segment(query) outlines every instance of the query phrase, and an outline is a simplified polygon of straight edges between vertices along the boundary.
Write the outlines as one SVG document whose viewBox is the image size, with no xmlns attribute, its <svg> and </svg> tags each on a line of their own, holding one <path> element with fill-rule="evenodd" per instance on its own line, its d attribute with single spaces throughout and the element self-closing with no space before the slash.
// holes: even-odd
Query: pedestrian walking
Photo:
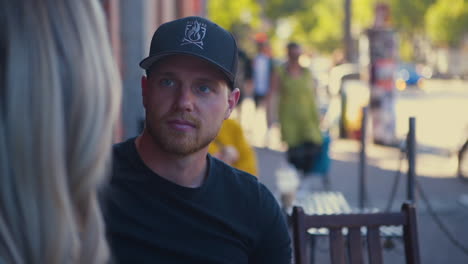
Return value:
<svg viewBox="0 0 468 264">
<path fill-rule="evenodd" d="M 287 157 L 289 162 L 305 174 L 313 168 L 315 158 L 320 154 L 321 146 L 323 140 L 320 128 L 320 119 L 316 102 L 312 76 L 309 70 L 299 64 L 299 58 L 302 53 L 300 45 L 294 42 L 287 44 L 287 61 L 276 70 L 272 79 L 272 89 L 267 99 L 271 105 L 274 95 L 278 95 L 278 116 L 280 124 L 282 140 L 288 145 Z"/>
<path fill-rule="evenodd" d="M 254 100 L 257 108 L 264 103 L 265 98 L 268 93 L 270 89 L 271 81 L 271 77 L 273 73 L 273 66 L 274 66 L 269 43 L 265 40 L 257 42 L 257 54 L 253 60 L 253 70 Z"/>
</svg>

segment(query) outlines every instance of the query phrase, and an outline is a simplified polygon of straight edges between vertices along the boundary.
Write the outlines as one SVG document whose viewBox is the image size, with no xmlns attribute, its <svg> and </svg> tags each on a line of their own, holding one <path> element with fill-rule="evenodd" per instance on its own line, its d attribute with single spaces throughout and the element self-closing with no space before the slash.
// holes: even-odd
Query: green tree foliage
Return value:
<svg viewBox="0 0 468 264">
<path fill-rule="evenodd" d="M 352 26 L 358 31 L 362 31 L 372 26 L 375 17 L 374 10 L 375 3 L 379 0 L 352 0 Z"/>
<path fill-rule="evenodd" d="M 233 1 L 219 0 L 209 0 L 207 5 L 208 17 L 213 21 L 223 27 L 229 30 L 232 30 L 242 26 L 243 25 L 249 25 L 254 28 L 260 26 L 260 7 L 256 0 L 237 0 Z"/>
<path fill-rule="evenodd" d="M 287 20 L 291 27 L 291 34 L 286 37 L 321 51 L 329 52 L 342 46 L 343 40 L 344 6 L 344 0 L 237 0 L 233 1 L 221 0 L 208 0 L 208 16 L 217 23 L 230 30 L 237 31 L 240 27 L 242 38 L 251 33 L 246 28 L 257 30 L 265 30 L 262 15 L 269 19 L 269 24 L 273 26 L 267 32 L 272 40 L 286 41 L 285 37 L 278 35 L 280 31 L 276 30 L 279 22 Z M 352 32 L 355 37 L 367 28 L 372 26 L 375 17 L 374 8 L 377 1 L 390 4 L 392 26 L 397 30 L 404 47 L 405 58 L 412 58 L 411 46 L 414 41 L 414 37 L 428 34 L 435 43 L 442 45 L 457 45 L 468 30 L 468 0 L 352 0 Z M 264 10 L 262 11 L 259 3 L 263 3 Z"/>
<path fill-rule="evenodd" d="M 399 46 L 399 51 L 400 59 L 404 61 L 413 61 L 415 58 L 413 43 L 411 38 L 409 37 L 403 37 L 405 38 L 400 37 Z"/>
<path fill-rule="evenodd" d="M 443 0 L 438 0 L 434 5 L 429 8 L 425 19 L 427 32 L 432 41 L 437 44 L 442 45 L 457 46 L 463 38 L 468 32 L 468 4 L 466 0 L 453 0 L 449 1 Z"/>
<path fill-rule="evenodd" d="M 436 0 L 390 0 L 391 5 L 392 21 L 393 26 L 398 30 L 408 34 L 420 33 L 424 31 L 425 27 L 425 20 L 424 18 L 426 13 L 429 8 Z M 452 2 L 445 0 L 449 3 Z"/>
<path fill-rule="evenodd" d="M 308 8 L 310 5 L 309 3 L 314 1 L 306 0 L 265 0 L 265 15 L 271 19 L 274 20 L 294 15 Z"/>
<path fill-rule="evenodd" d="M 327 1 L 322 1 L 318 2 L 314 5 L 313 9 L 317 18 L 317 24 L 309 33 L 308 37 L 313 45 L 320 50 L 330 52 L 341 46 L 343 39 L 343 23 L 344 19 L 343 0 L 329 0 Z"/>
<path fill-rule="evenodd" d="M 342 0 L 319 0 L 315 1 L 295 0 L 270 0 L 266 2 L 266 10 L 265 14 L 273 21 L 277 21 L 280 19 L 287 19 L 292 27 L 292 34 L 289 39 L 299 42 L 307 46 L 311 46 L 322 51 L 330 52 L 340 46 L 342 41 L 343 21 L 343 7 Z"/>
<path fill-rule="evenodd" d="M 233 1 L 223 0 L 207 0 L 207 16 L 216 23 L 234 33 L 240 47 L 249 54 L 255 52 L 255 47 L 251 40 L 252 31 L 260 27 L 262 23 L 261 18 L 261 8 L 257 2 L 257 0 L 237 0 Z"/>
<path fill-rule="evenodd" d="M 424 18 L 427 11 L 436 0 L 390 0 L 392 22 L 392 26 L 397 30 L 400 37 L 400 50 L 399 48 L 401 59 L 407 61 L 411 61 L 415 59 L 414 46 L 415 38 L 417 35 L 424 34 L 425 30 L 425 20 Z"/>
<path fill-rule="evenodd" d="M 344 0 L 317 0 L 313 1 L 307 0 L 266 0 L 265 5 L 266 13 L 267 17 L 273 21 L 278 21 L 278 19 L 288 19 L 293 27 L 293 32 L 290 39 L 312 46 L 316 49 L 326 52 L 330 52 L 342 46 L 343 40 L 344 12 Z M 354 31 L 361 31 L 372 25 L 374 17 L 374 5 L 377 0 L 352 0 L 352 23 Z"/>
</svg>

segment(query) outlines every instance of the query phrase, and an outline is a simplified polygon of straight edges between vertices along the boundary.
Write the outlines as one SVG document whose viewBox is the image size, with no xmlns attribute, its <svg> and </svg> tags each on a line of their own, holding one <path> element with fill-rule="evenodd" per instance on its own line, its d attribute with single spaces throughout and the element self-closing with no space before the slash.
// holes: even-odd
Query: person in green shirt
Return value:
<svg viewBox="0 0 468 264">
<path fill-rule="evenodd" d="M 271 105 L 273 95 L 278 97 L 278 116 L 281 129 L 282 140 L 288 145 L 288 161 L 294 165 L 299 170 L 305 173 L 313 167 L 313 162 L 315 158 L 319 153 L 323 139 L 320 128 L 320 120 L 313 85 L 313 81 L 310 70 L 299 65 L 299 58 L 302 53 L 302 50 L 299 44 L 292 42 L 287 45 L 287 52 L 288 58 L 285 64 L 278 67 L 272 77 L 272 85 L 268 100 Z"/>
</svg>

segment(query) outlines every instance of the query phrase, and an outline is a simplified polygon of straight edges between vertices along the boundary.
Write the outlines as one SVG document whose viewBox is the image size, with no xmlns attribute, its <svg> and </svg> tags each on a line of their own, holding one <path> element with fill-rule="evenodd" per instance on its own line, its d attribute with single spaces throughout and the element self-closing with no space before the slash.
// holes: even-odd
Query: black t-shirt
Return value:
<svg viewBox="0 0 468 264">
<path fill-rule="evenodd" d="M 113 175 L 109 184 L 101 191 L 101 201 L 107 228 L 107 233 L 115 263 L 231 263 L 235 264 L 250 263 L 291 263 L 291 243 L 283 215 L 275 199 L 268 189 L 253 176 L 229 166 L 217 159 L 207 155 L 209 172 L 207 178 L 201 187 L 191 188 L 180 186 L 165 179 L 152 172 L 143 162 L 138 153 L 134 138 L 114 146 Z"/>
</svg>

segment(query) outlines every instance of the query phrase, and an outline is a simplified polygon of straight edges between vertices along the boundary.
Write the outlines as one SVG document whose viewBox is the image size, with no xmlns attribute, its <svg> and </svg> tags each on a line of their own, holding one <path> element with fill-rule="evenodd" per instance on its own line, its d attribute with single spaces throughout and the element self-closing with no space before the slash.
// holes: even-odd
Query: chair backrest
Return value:
<svg viewBox="0 0 468 264">
<path fill-rule="evenodd" d="M 383 263 L 382 250 L 380 231 L 381 226 L 403 226 L 403 237 L 405 248 L 406 263 L 411 264 L 419 264 L 420 260 L 418 239 L 416 214 L 414 206 L 408 203 L 404 203 L 400 212 L 378 213 L 345 214 L 327 215 L 309 215 L 305 213 L 301 207 L 294 207 L 291 219 L 293 234 L 295 263 L 300 264 L 311 263 L 306 260 L 306 252 L 307 230 L 311 228 L 327 228 L 329 233 L 331 264 L 337 264 L 352 263 L 350 264 L 362 263 L 379 264 Z M 362 242 L 361 237 L 364 233 L 367 237 L 367 241 L 369 260 L 364 262 Z M 347 244 L 343 233 L 343 228 L 347 228 Z M 366 228 L 367 232 L 361 230 L 362 226 Z"/>
</svg>

